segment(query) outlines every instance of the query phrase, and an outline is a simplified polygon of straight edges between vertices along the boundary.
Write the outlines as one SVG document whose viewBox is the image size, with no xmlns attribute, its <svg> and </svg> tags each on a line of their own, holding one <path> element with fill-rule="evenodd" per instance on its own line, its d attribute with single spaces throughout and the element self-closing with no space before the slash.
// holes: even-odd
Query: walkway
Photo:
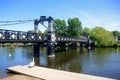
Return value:
<svg viewBox="0 0 120 80">
<path fill-rule="evenodd" d="M 113 80 L 113 79 L 101 77 L 93 76 L 91 75 L 81 74 L 70 72 L 63 71 L 59 70 L 57 70 L 46 68 L 35 66 L 31 68 L 28 67 L 28 65 L 24 66 L 21 66 L 20 65 L 16 66 L 7 68 L 8 70 L 18 73 L 23 74 L 34 77 L 47 80 Z"/>
</svg>

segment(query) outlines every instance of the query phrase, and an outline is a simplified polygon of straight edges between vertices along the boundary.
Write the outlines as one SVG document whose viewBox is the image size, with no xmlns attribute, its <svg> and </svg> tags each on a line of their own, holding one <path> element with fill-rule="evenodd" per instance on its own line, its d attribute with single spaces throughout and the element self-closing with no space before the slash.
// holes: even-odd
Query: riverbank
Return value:
<svg viewBox="0 0 120 80">
<path fill-rule="evenodd" d="M 16 75 L 11 76 L 3 78 L 4 79 L 0 79 L 1 80 L 42 80 L 44 79 L 40 79 L 28 76 L 24 75 L 20 75 L 16 74 Z"/>
</svg>

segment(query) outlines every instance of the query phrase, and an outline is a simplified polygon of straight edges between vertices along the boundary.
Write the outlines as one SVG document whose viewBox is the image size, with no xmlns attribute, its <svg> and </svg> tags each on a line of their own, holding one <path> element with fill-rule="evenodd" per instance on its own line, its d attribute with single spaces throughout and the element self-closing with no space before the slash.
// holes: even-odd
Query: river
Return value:
<svg viewBox="0 0 120 80">
<path fill-rule="evenodd" d="M 99 76 L 111 78 L 120 79 L 120 48 L 96 48 L 89 50 L 85 48 L 67 48 L 64 50 L 59 49 L 55 49 L 55 55 L 57 55 L 53 58 L 49 58 L 47 57 L 47 53 L 46 48 L 42 47 L 41 49 L 40 47 L 40 55 L 39 57 L 35 57 L 35 65 L 45 67 L 61 70 L 69 71 L 71 72 L 82 73 L 86 74 Z M 25 65 L 29 64 L 33 57 L 33 48 L 31 47 L 19 47 L 13 48 L 5 47 L 1 47 L 0 50 L 0 78 L 7 77 L 11 75 L 6 69 L 8 67 L 14 66 L 17 65 Z M 52 75 L 54 75 L 53 73 Z"/>
</svg>

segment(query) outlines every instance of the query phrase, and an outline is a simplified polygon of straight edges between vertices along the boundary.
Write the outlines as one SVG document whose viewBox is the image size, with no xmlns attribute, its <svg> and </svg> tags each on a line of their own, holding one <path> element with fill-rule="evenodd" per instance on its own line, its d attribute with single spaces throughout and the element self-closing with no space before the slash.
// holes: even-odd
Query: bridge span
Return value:
<svg viewBox="0 0 120 80">
<path fill-rule="evenodd" d="M 11 43 L 15 42 L 24 43 L 46 43 L 47 41 L 48 40 L 46 35 L 41 35 L 38 33 L 30 32 L 18 31 L 10 30 L 0 29 L 0 43 Z M 74 42 L 83 43 L 87 43 L 88 41 L 88 39 L 76 38 L 69 37 L 65 36 L 55 36 L 55 42 L 67 42 L 65 43 L 70 42 Z"/>
<path fill-rule="evenodd" d="M 39 50 L 40 44 L 44 44 L 45 43 L 47 47 L 47 53 L 49 57 L 51 57 L 55 56 L 54 53 L 54 47 L 56 43 L 64 42 L 63 43 L 63 44 L 70 43 L 75 43 L 86 44 L 84 43 L 88 44 L 88 47 L 90 47 L 92 42 L 90 39 L 90 36 L 86 37 L 86 39 L 78 38 L 74 38 L 65 36 L 63 37 L 64 36 L 55 35 L 53 27 L 54 20 L 50 15 L 48 18 L 45 16 L 41 16 L 40 19 L 35 19 L 34 22 L 34 32 L 28 32 L 20 31 L 10 30 L 0 29 L 0 43 L 12 43 L 16 42 L 21 43 L 33 43 L 34 45 L 34 54 L 40 55 L 39 54 Z M 44 25 L 44 22 L 48 22 L 48 26 L 46 26 L 48 30 L 48 33 L 45 35 L 40 35 L 38 32 L 38 27 L 39 23 Z"/>
</svg>

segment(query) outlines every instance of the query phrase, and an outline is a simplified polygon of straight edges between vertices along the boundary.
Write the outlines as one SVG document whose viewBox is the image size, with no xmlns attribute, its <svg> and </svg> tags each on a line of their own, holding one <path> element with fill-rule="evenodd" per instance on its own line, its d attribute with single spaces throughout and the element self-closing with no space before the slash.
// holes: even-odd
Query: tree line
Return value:
<svg viewBox="0 0 120 80">
<path fill-rule="evenodd" d="M 101 26 L 96 26 L 95 28 L 91 28 L 85 27 L 83 29 L 82 22 L 77 18 L 69 18 L 67 21 L 67 22 L 64 20 L 59 19 L 55 19 L 55 23 L 53 25 L 55 34 L 58 35 L 64 36 L 68 36 L 78 38 L 80 38 L 81 35 L 84 36 L 90 35 L 91 41 L 92 39 L 95 43 L 95 46 L 100 47 L 107 47 L 111 46 L 116 47 L 120 46 L 120 32 L 118 31 L 109 31 L 105 29 Z M 47 30 L 44 30 L 46 31 L 42 33 L 39 29 L 39 33 L 42 34 L 47 34 Z"/>
</svg>

